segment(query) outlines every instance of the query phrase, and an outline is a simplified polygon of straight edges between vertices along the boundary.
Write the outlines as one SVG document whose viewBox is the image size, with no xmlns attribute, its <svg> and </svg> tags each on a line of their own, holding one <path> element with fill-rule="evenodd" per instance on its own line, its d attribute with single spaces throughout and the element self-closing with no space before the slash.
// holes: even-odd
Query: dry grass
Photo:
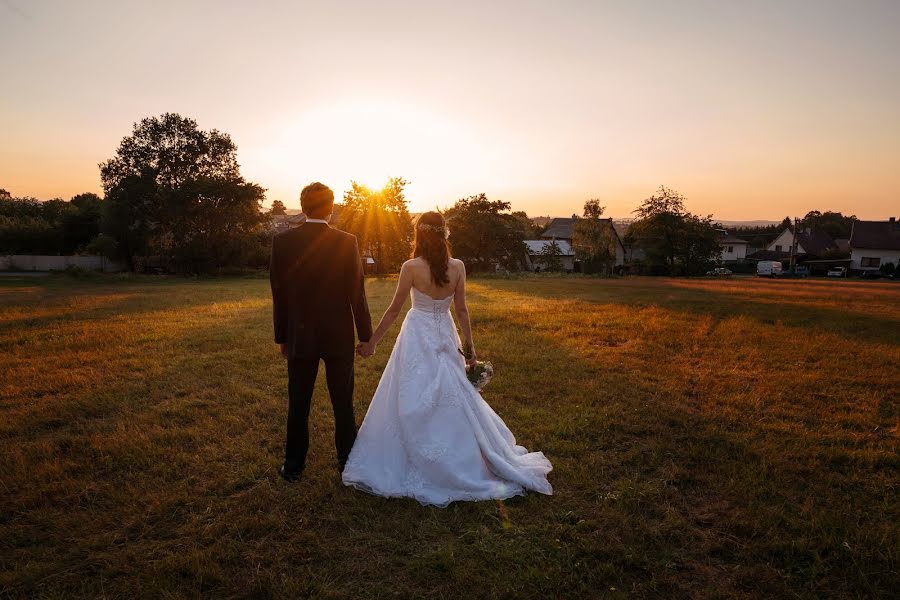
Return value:
<svg viewBox="0 0 900 600">
<path fill-rule="evenodd" d="M 0 591 L 9 597 L 141 596 L 284 597 L 543 597 L 822 597 L 886 596 L 898 588 L 898 367 L 900 363 L 900 286 L 886 283 L 730 281 L 538 278 L 473 281 L 471 303 L 479 352 L 499 370 L 485 396 L 526 446 L 544 451 L 554 464 L 555 497 L 531 495 L 501 503 L 456 504 L 445 510 L 371 497 L 342 487 L 333 465 L 331 412 L 320 380 L 313 410 L 311 460 L 303 483 L 291 487 L 277 479 L 285 416 L 286 373 L 272 343 L 266 280 L 66 280 L 0 282 Z M 358 363 L 357 419 L 361 419 L 389 352 L 389 339 L 372 360 Z M 368 282 L 373 313 L 379 314 L 391 297 L 392 281 Z"/>
</svg>

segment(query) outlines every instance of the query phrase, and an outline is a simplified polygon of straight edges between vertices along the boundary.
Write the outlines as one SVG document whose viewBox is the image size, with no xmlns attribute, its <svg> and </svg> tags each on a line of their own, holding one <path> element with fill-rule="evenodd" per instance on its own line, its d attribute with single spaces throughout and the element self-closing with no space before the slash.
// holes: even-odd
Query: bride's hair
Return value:
<svg viewBox="0 0 900 600">
<path fill-rule="evenodd" d="M 450 255 L 450 250 L 448 241 L 449 231 L 444 218 L 439 212 L 429 211 L 420 215 L 416 220 L 414 231 L 413 257 L 423 257 L 429 265 L 432 279 L 436 285 L 449 284 L 448 269 L 448 263 Z"/>
</svg>

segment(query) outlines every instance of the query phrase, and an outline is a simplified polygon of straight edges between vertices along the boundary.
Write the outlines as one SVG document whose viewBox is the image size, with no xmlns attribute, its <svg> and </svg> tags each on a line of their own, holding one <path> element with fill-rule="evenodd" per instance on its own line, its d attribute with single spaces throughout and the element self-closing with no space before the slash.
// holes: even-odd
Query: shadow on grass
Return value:
<svg viewBox="0 0 900 600">
<path fill-rule="evenodd" d="M 732 293 L 693 288 L 666 281 L 653 281 L 640 288 L 620 287 L 617 282 L 606 288 L 607 280 L 596 280 L 596 289 L 586 288 L 571 296 L 562 297 L 536 286 L 516 288 L 517 295 L 549 299 L 574 299 L 596 304 L 616 304 L 637 309 L 652 306 L 674 311 L 718 318 L 739 317 L 751 318 L 764 327 L 780 323 L 787 326 L 839 335 L 849 340 L 870 339 L 887 345 L 900 346 L 900 293 L 896 299 L 897 303 L 894 308 L 897 319 L 881 314 L 849 313 L 845 310 L 833 309 L 819 306 L 790 304 L 771 300 L 761 300 L 753 295 L 742 295 L 739 299 Z M 884 304 L 888 306 L 896 300 L 892 296 L 885 299 Z M 506 290 L 510 289 L 501 283 L 495 289 Z M 616 295 L 617 290 L 623 290 L 622 294 Z"/>
</svg>

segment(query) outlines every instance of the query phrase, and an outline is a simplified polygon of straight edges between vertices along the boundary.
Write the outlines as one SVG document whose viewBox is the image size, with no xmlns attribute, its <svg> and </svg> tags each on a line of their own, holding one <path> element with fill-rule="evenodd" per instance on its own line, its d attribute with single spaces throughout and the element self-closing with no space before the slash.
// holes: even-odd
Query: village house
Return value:
<svg viewBox="0 0 900 600">
<path fill-rule="evenodd" d="M 837 250 L 837 246 L 832 238 L 824 232 L 806 228 L 799 230 L 796 234 L 797 244 L 796 255 L 807 255 L 819 257 L 830 251 Z M 795 232 L 790 228 L 786 228 L 781 234 L 766 247 L 767 252 L 779 253 L 785 257 L 790 256 Z"/>
<path fill-rule="evenodd" d="M 279 233 L 298 226 L 304 223 L 307 217 L 300 209 L 286 209 L 284 215 L 272 215 L 270 225 L 271 230 L 276 233 Z M 333 208 L 333 212 L 329 223 L 334 224 L 340 215 L 341 205 L 335 204 Z"/>
<path fill-rule="evenodd" d="M 717 230 L 719 233 L 719 244 L 721 248 L 720 258 L 721 262 L 732 263 L 746 260 L 747 254 L 748 241 L 741 239 L 725 230 Z"/>
<path fill-rule="evenodd" d="M 893 264 L 896 269 L 900 263 L 900 226 L 894 216 L 887 221 L 854 221 L 850 241 L 851 258 L 850 265 L 851 271 L 862 271 L 877 270 L 887 264 Z"/>
<path fill-rule="evenodd" d="M 573 272 L 576 268 L 576 263 L 575 254 L 569 241 L 563 239 L 553 240 L 526 240 L 527 253 L 525 259 L 526 270 L 535 271 L 546 270 L 547 266 L 543 260 L 542 254 L 545 248 L 555 242 L 560 250 L 559 258 L 561 263 L 562 269 L 567 272 Z"/>
<path fill-rule="evenodd" d="M 533 271 L 537 268 L 543 268 L 540 255 L 543 249 L 554 240 L 561 250 L 560 258 L 565 271 L 580 271 L 580 263 L 576 258 L 572 243 L 575 222 L 579 218 L 574 215 L 567 218 L 552 218 L 539 240 L 526 240 L 527 251 L 526 260 L 526 268 Z M 611 219 L 602 219 L 608 224 L 615 244 L 615 257 L 614 266 L 618 267 L 625 263 L 625 249 Z"/>
</svg>

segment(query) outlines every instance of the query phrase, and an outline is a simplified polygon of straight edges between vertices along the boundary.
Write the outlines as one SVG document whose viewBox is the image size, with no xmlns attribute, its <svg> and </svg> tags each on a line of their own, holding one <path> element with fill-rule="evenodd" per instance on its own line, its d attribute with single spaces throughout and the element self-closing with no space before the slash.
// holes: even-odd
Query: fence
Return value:
<svg viewBox="0 0 900 600">
<path fill-rule="evenodd" d="M 74 267 L 82 269 L 106 272 L 116 272 L 124 270 L 124 266 L 101 256 L 88 255 L 68 256 L 32 255 L 7 255 L 0 257 L 0 271 L 45 271 L 64 270 L 69 267 Z"/>
</svg>

